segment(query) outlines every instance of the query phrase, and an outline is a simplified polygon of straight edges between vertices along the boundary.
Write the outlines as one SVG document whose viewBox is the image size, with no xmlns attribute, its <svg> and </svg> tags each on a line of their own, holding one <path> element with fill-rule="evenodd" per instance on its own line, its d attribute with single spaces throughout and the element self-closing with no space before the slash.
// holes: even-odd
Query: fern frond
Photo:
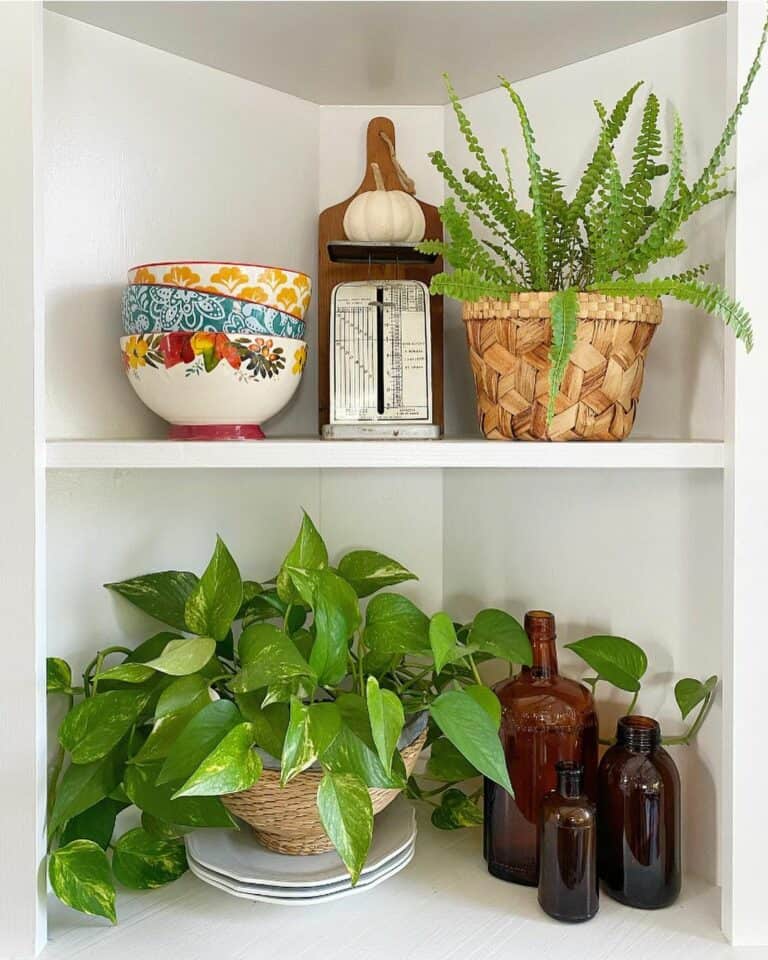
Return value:
<svg viewBox="0 0 768 960">
<path fill-rule="evenodd" d="M 449 241 L 443 243 L 441 252 L 451 267 L 469 269 L 486 280 L 504 284 L 507 280 L 507 271 L 491 255 L 481 242 L 474 237 L 468 213 L 457 210 L 454 198 L 448 198 L 439 209 L 440 217 L 449 234 Z"/>
<path fill-rule="evenodd" d="M 546 252 L 546 241 L 545 212 L 542 193 L 542 173 L 539 156 L 536 152 L 534 134 L 522 100 L 507 79 L 500 77 L 502 85 L 507 91 L 517 111 L 526 151 L 530 185 L 529 191 L 532 202 L 532 211 L 535 245 L 533 253 L 532 280 L 534 287 L 538 289 L 545 289 L 547 285 L 548 271 Z"/>
<path fill-rule="evenodd" d="M 465 269 L 458 269 L 451 273 L 441 273 L 431 277 L 430 292 L 435 295 L 445 295 L 458 300 L 473 302 L 485 297 L 502 300 L 508 300 L 511 293 L 519 292 L 521 288 L 511 284 L 500 284 L 485 280 L 472 271 Z"/>
<path fill-rule="evenodd" d="M 588 232 L 593 255 L 593 268 L 595 280 L 608 279 L 612 272 L 612 265 L 620 244 L 623 219 L 623 189 L 618 163 L 612 151 L 610 151 L 610 159 L 602 181 L 598 189 L 598 202 L 588 219 Z"/>
<path fill-rule="evenodd" d="M 477 160 L 482 170 L 490 177 L 498 182 L 495 172 L 489 162 L 483 148 L 475 135 L 468 117 L 459 98 L 450 81 L 448 74 L 444 73 L 443 78 L 448 94 L 450 102 L 457 120 L 460 131 L 463 135 L 469 151 Z"/>
<path fill-rule="evenodd" d="M 743 342 L 747 351 L 751 351 L 753 344 L 753 334 L 751 318 L 743 306 L 718 285 L 701 283 L 672 276 L 648 281 L 620 280 L 596 283 L 589 288 L 601 293 L 622 296 L 646 296 L 655 297 L 666 295 L 690 304 L 720 318 L 733 329 L 735 336 Z"/>
<path fill-rule="evenodd" d="M 645 239 L 629 251 L 625 261 L 627 270 L 633 275 L 642 274 L 647 270 L 649 265 L 668 255 L 667 251 L 672 240 L 680 225 L 680 208 L 678 201 L 683 178 L 682 162 L 683 152 L 683 125 L 677 114 L 675 118 L 669 172 L 669 178 L 662 202 L 656 211 L 649 230 Z M 625 264 L 615 263 L 613 268 L 618 269 Z"/>
<path fill-rule="evenodd" d="M 547 423 L 551 422 L 555 412 L 555 403 L 569 359 L 573 351 L 576 339 L 578 304 L 577 292 L 572 288 L 557 292 L 549 302 L 551 318 L 552 342 L 549 353 L 550 366 Z"/>
<path fill-rule="evenodd" d="M 710 270 L 710 264 L 706 263 L 705 264 L 701 264 L 677 274 L 672 274 L 670 278 L 672 280 L 683 283 L 687 283 L 698 279 Z"/>
<path fill-rule="evenodd" d="M 620 132 L 626 119 L 635 95 L 643 81 L 635 83 L 617 103 L 609 116 L 603 111 L 600 136 L 593 155 L 583 173 L 578 187 L 569 207 L 569 221 L 574 224 L 584 217 L 587 207 L 594 196 L 603 175 L 610 162 L 612 147 Z"/>
<path fill-rule="evenodd" d="M 749 97 L 753 84 L 761 66 L 761 60 L 768 36 L 768 16 L 764 23 L 757 50 L 735 108 L 727 120 L 723 133 L 710 158 L 695 184 L 691 187 L 690 194 L 691 199 L 694 203 L 698 201 L 699 195 L 710 190 L 711 183 L 719 171 L 728 148 L 735 134 L 738 120 L 749 101 Z"/>
<path fill-rule="evenodd" d="M 658 126 L 659 100 L 652 92 L 647 98 L 643 113 L 640 130 L 633 152 L 633 167 L 624 189 L 623 208 L 623 220 L 621 244 L 622 252 L 630 251 L 636 242 L 646 231 L 649 225 L 648 207 L 652 192 L 652 181 L 657 177 L 668 172 L 668 165 L 655 163 L 655 158 L 662 154 L 662 143 L 660 131 Z M 624 257 L 617 255 L 619 266 Z"/>
</svg>

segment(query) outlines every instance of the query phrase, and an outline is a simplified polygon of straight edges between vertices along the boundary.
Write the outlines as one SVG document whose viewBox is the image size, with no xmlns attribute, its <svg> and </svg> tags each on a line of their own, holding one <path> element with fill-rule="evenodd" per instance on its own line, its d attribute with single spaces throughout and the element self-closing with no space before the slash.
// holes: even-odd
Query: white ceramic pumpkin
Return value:
<svg viewBox="0 0 768 960">
<path fill-rule="evenodd" d="M 371 166 L 376 184 L 376 190 L 363 192 L 352 200 L 344 215 L 343 226 L 346 237 L 349 241 L 366 242 L 416 243 L 425 237 L 425 221 L 423 211 L 413 196 L 401 190 L 386 190 L 378 164 L 372 162 Z"/>
</svg>

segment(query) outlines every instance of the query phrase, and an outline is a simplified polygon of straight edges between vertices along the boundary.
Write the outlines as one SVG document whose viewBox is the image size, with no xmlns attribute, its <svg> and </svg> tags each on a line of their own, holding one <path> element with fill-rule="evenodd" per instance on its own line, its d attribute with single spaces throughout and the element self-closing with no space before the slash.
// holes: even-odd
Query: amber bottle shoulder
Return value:
<svg viewBox="0 0 768 960">
<path fill-rule="evenodd" d="M 526 698 L 551 697 L 564 701 L 578 711 L 594 711 L 594 704 L 591 692 L 584 684 L 556 674 L 545 678 L 540 678 L 521 672 L 515 676 L 502 681 L 493 688 L 503 706 L 512 705 Z"/>
<path fill-rule="evenodd" d="M 638 781 L 647 779 L 659 775 L 670 778 L 679 783 L 679 773 L 676 765 L 671 755 L 661 746 L 657 747 L 650 753 L 641 753 L 629 750 L 619 744 L 614 744 L 604 755 L 599 766 L 600 777 L 607 777 L 620 776 Z"/>
</svg>

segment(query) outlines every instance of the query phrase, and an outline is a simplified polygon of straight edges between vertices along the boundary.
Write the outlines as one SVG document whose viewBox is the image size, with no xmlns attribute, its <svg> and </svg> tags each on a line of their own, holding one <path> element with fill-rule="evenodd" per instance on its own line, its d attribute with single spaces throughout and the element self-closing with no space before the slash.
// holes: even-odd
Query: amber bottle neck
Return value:
<svg viewBox="0 0 768 960">
<path fill-rule="evenodd" d="M 568 799 L 576 799 L 582 794 L 583 773 L 583 767 L 575 762 L 569 761 L 561 761 L 555 764 L 557 776 L 557 790 L 561 797 Z"/>
<path fill-rule="evenodd" d="M 532 666 L 523 668 L 523 673 L 535 679 L 544 679 L 558 674 L 558 668 L 556 646 L 556 633 L 554 616 L 548 612 L 539 610 L 526 612 L 524 626 L 532 647 Z"/>
</svg>

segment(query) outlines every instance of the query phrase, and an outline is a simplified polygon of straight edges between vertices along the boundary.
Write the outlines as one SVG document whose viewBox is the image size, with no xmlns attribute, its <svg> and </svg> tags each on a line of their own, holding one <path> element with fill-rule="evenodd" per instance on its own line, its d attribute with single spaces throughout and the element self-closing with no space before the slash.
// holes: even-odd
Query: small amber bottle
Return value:
<svg viewBox="0 0 768 960">
<path fill-rule="evenodd" d="M 599 904 L 597 865 L 597 844 L 595 808 L 583 791 L 583 767 L 571 761 L 561 761 L 556 764 L 557 787 L 545 796 L 541 808 L 539 853 L 540 863 L 538 898 L 542 909 L 557 920 L 569 922 L 582 922 L 590 919 L 597 913 Z"/>
<path fill-rule="evenodd" d="M 673 759 L 660 744 L 661 736 L 659 724 L 650 717 L 628 716 L 618 720 L 616 744 L 607 751 L 600 763 L 598 777 L 598 865 L 605 892 L 626 905 L 649 909 L 666 907 L 675 901 L 681 889 L 680 835 L 680 778 Z"/>
</svg>

